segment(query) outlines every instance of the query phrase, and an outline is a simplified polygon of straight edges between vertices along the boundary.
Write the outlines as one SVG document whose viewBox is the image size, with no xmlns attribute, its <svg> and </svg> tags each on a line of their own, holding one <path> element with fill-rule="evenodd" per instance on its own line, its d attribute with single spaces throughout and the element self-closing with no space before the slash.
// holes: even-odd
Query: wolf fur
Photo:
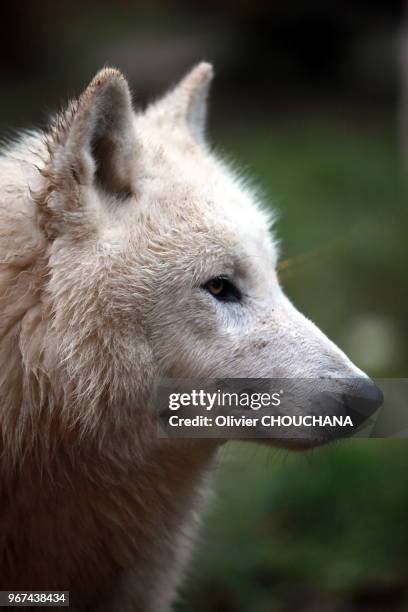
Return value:
<svg viewBox="0 0 408 612">
<path fill-rule="evenodd" d="M 159 377 L 228 376 L 364 376 L 345 355 L 291 305 L 280 289 L 276 273 L 277 249 L 269 231 L 270 221 L 249 186 L 209 149 L 205 136 L 206 97 L 213 71 L 210 65 L 201 62 L 165 97 L 150 105 L 145 112 L 134 112 L 127 82 L 119 70 L 107 68 L 99 72 L 81 96 L 54 119 L 46 131 L 27 134 L 3 152 L 0 161 L 0 589 L 69 589 L 76 610 L 161 612 L 168 610 L 188 555 L 197 520 L 217 457 L 218 442 L 167 440 L 157 438 L 151 395 Z M 245 297 L 242 304 L 221 304 L 201 288 L 208 279 L 221 275 L 233 278 Z"/>
</svg>

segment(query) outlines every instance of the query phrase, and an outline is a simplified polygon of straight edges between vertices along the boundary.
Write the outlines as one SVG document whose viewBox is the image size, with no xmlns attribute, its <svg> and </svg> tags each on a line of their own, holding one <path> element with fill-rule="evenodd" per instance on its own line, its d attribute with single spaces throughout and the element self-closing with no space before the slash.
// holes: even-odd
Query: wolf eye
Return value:
<svg viewBox="0 0 408 612">
<path fill-rule="evenodd" d="M 231 281 L 224 277 L 219 276 L 211 279 L 205 283 L 202 287 L 218 300 L 225 302 L 238 302 L 242 300 L 242 295 L 240 291 Z"/>
</svg>

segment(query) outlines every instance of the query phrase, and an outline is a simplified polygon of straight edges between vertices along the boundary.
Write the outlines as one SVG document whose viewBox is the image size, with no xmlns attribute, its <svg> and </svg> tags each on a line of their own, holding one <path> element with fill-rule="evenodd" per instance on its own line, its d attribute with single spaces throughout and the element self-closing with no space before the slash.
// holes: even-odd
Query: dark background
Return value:
<svg viewBox="0 0 408 612">
<path fill-rule="evenodd" d="M 48 115 L 70 97 L 78 95 L 97 70 L 106 63 L 123 69 L 133 86 L 135 105 L 142 106 L 176 82 L 195 62 L 205 59 L 214 62 L 216 74 L 211 101 L 210 134 L 215 147 L 237 162 L 262 188 L 265 200 L 279 212 L 278 232 L 282 240 L 281 281 L 294 303 L 340 345 L 360 367 L 377 377 L 406 377 L 408 368 L 407 189 L 404 143 L 408 142 L 408 41 L 403 52 L 405 8 L 402 2 L 280 1 L 135 2 L 103 0 L 65 3 L 46 1 L 0 4 L 0 134 L 5 140 L 14 138 L 17 130 L 46 124 Z M 228 449 L 177 610 L 204 612 L 339 612 L 408 610 L 408 443 L 404 440 L 353 440 L 308 454 L 295 456 L 232 444 Z"/>
</svg>

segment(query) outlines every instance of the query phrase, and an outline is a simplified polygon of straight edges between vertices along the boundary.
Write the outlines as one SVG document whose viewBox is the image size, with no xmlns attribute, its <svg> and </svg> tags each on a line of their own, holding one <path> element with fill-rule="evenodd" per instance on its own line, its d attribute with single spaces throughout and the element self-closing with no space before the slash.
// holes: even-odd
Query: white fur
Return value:
<svg viewBox="0 0 408 612">
<path fill-rule="evenodd" d="M 0 160 L 0 409 L 1 437 L 0 588 L 70 588 L 76 609 L 157 612 L 168 609 L 187 558 L 191 537 L 216 457 L 217 443 L 158 440 L 151 398 L 156 380 L 163 376 L 348 377 L 362 374 L 334 344 L 296 309 L 282 293 L 276 273 L 277 251 L 268 229 L 269 221 L 251 190 L 220 160 L 213 155 L 205 141 L 205 100 L 213 69 L 201 63 L 171 92 L 142 113 L 133 114 L 127 82 L 117 70 L 107 69 L 98 74 L 84 93 L 53 121 L 47 133 L 30 134 L 5 152 Z M 244 294 L 243 304 L 221 304 L 201 288 L 202 284 L 217 275 L 228 275 Z"/>
</svg>

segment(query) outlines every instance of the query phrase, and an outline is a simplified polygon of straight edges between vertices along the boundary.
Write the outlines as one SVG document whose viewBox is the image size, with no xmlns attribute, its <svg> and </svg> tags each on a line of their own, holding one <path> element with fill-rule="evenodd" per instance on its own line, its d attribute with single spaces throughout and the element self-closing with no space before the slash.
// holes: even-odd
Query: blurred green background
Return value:
<svg viewBox="0 0 408 612">
<path fill-rule="evenodd" d="M 137 107 L 172 85 L 193 63 L 205 59 L 215 62 L 216 76 L 211 104 L 210 131 L 213 146 L 249 174 L 264 194 L 264 200 L 278 211 L 277 229 L 281 240 L 280 280 L 294 303 L 348 353 L 355 363 L 375 377 L 407 377 L 408 367 L 408 239 L 407 161 L 404 157 L 404 117 L 408 114 L 407 57 L 403 55 L 404 11 L 403 2 L 235 1 L 207 2 L 105 1 L 60 4 L 49 2 L 3 2 L 0 8 L 0 132 L 3 139 L 13 138 L 15 130 L 46 124 L 47 114 L 69 97 L 78 94 L 101 64 L 115 64 L 129 76 Z M 408 610 L 408 443 L 404 440 L 352 440 L 300 455 L 237 444 L 228 444 L 176 610 L 180 612 L 343 612 Z"/>
</svg>

